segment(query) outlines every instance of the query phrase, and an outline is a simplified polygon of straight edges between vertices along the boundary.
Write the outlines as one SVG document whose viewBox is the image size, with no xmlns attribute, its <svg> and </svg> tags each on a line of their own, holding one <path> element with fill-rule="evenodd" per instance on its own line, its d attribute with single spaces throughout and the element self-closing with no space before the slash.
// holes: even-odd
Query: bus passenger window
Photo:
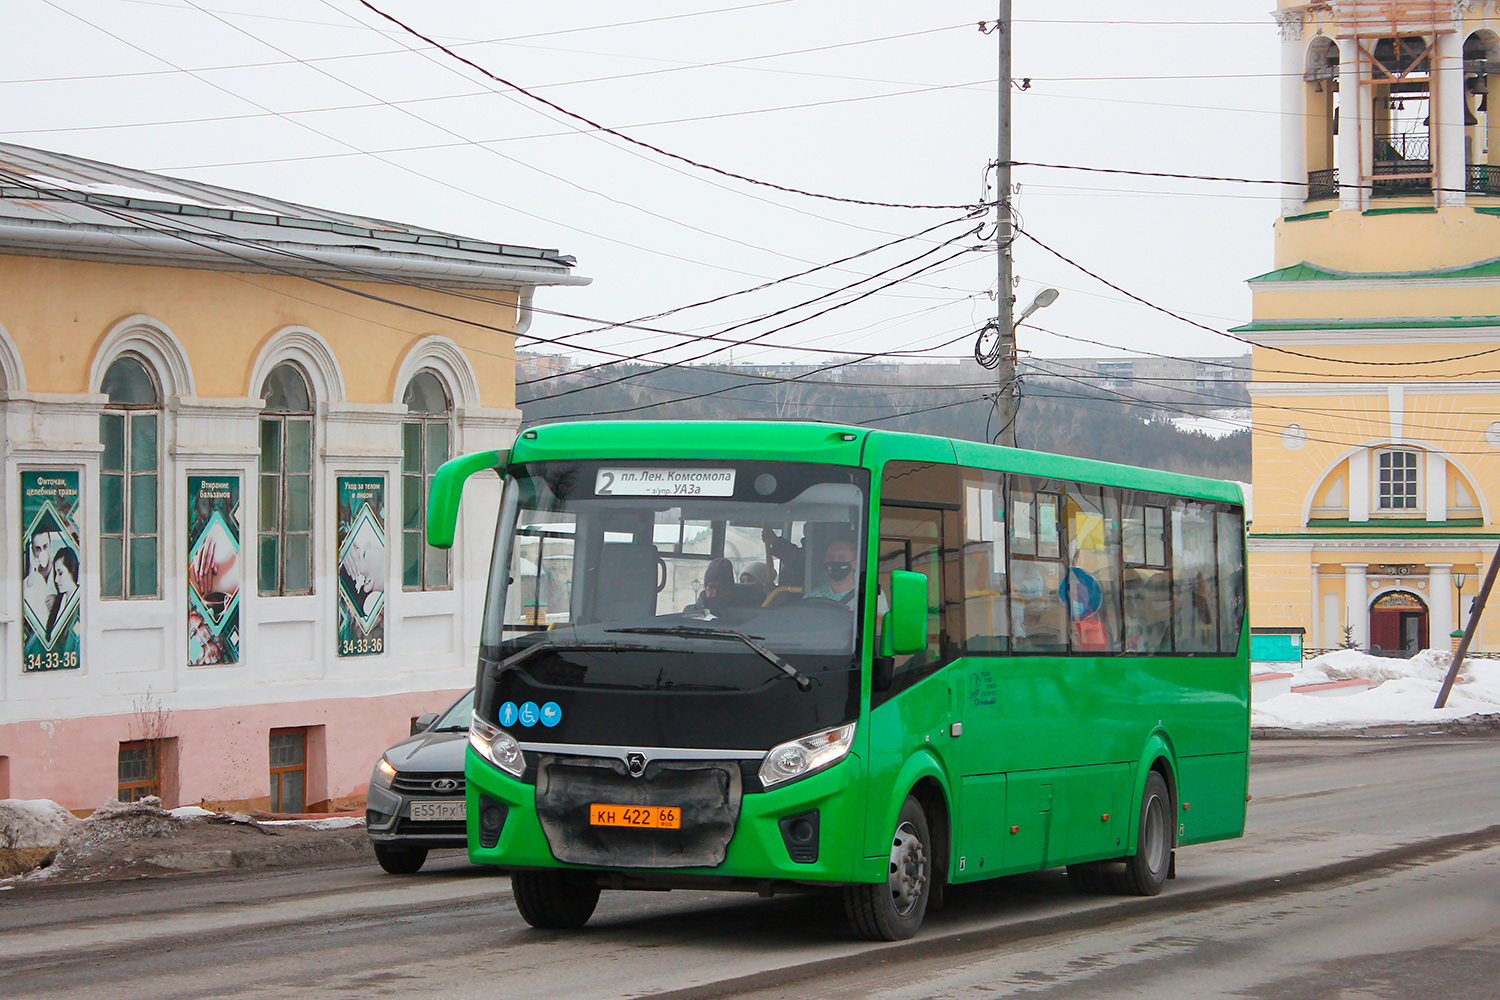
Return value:
<svg viewBox="0 0 1500 1000">
<path fill-rule="evenodd" d="M 1065 565 L 1061 558 L 1059 495 L 1035 491 L 1029 480 L 1018 477 L 1011 484 L 1011 561 L 1010 586 L 1012 639 L 1014 652 L 1051 653 L 1066 652 L 1068 647 L 1066 610 L 1062 602 Z"/>
<path fill-rule="evenodd" d="M 1132 653 L 1170 653 L 1172 649 L 1170 574 L 1166 566 L 1166 507 L 1144 504 L 1127 493 L 1121 520 L 1125 568 L 1123 582 L 1125 649 Z"/>
<path fill-rule="evenodd" d="M 1220 510 L 1217 515 L 1218 575 L 1220 622 L 1219 651 L 1227 656 L 1237 653 L 1240 643 L 1244 611 L 1245 583 L 1243 539 L 1243 522 L 1239 511 Z"/>
<path fill-rule="evenodd" d="M 963 570 L 966 634 L 966 650 L 972 654 L 1009 652 L 1009 586 L 1006 568 L 1007 534 L 1003 488 L 999 474 L 971 471 L 965 483 Z"/>
<path fill-rule="evenodd" d="M 1074 652 L 1121 652 L 1122 632 L 1120 619 L 1121 589 L 1119 570 L 1121 548 L 1117 493 L 1094 486 L 1069 485 L 1066 497 L 1065 510 L 1069 556 L 1069 568 L 1064 585 L 1071 633 L 1070 646 Z"/>
<path fill-rule="evenodd" d="M 1216 652 L 1219 644 L 1218 627 L 1217 563 L 1214 540 L 1215 529 L 1213 504 L 1177 500 L 1173 503 L 1172 528 L 1174 630 L 1177 652 Z"/>
</svg>

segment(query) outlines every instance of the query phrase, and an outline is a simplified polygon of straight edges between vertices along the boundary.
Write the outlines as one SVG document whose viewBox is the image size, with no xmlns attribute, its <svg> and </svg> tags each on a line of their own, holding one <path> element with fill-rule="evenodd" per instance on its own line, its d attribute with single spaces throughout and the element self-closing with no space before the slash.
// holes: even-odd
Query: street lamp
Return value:
<svg viewBox="0 0 1500 1000">
<path fill-rule="evenodd" d="M 1458 626 L 1460 630 L 1464 627 L 1464 614 L 1462 602 L 1462 592 L 1468 578 L 1468 574 L 1464 573 L 1456 573 L 1453 577 L 1458 593 Z"/>
<path fill-rule="evenodd" d="M 1033 301 L 1016 320 L 1014 325 L 1018 326 L 1040 309 L 1047 307 L 1054 303 L 1060 294 L 1056 288 L 1046 288 L 1039 292 Z"/>
</svg>

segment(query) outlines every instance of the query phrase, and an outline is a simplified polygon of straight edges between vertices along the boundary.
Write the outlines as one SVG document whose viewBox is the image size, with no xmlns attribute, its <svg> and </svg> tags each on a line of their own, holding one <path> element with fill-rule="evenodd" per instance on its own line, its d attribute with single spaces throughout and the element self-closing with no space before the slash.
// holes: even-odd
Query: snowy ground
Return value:
<svg viewBox="0 0 1500 1000">
<path fill-rule="evenodd" d="M 1305 662 L 1293 671 L 1293 687 L 1362 678 L 1371 682 L 1371 688 L 1348 696 L 1322 697 L 1294 692 L 1255 703 L 1252 708 L 1252 726 L 1308 730 L 1356 728 L 1381 725 L 1424 724 L 1447 722 L 1479 716 L 1500 716 L 1500 661 L 1467 659 L 1443 710 L 1433 708 L 1452 655 L 1445 650 L 1426 650 L 1407 660 L 1377 657 L 1355 650 L 1339 650 Z M 1265 665 L 1265 669 L 1287 670 L 1289 665 Z"/>
</svg>

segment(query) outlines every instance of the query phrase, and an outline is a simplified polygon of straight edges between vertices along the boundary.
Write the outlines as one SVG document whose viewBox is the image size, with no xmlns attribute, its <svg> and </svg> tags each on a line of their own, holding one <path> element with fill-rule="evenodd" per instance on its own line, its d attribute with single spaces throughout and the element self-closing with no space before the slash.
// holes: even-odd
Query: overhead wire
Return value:
<svg viewBox="0 0 1500 1000">
<path fill-rule="evenodd" d="M 812 191 L 767 181 L 705 163 L 641 140 L 568 109 L 538 94 L 497 75 L 483 66 L 426 35 L 366 0 L 357 0 L 362 6 L 486 77 L 560 113 L 616 138 L 692 167 L 746 183 L 786 193 L 847 204 L 900 209 L 962 211 L 976 206 L 970 205 L 905 203 L 856 198 Z"/>
<path fill-rule="evenodd" d="M 1247 338 L 1203 324 L 1127 290 L 1048 245 L 1020 226 L 1014 225 L 1015 231 L 1050 254 L 1110 288 L 1138 303 L 1188 325 L 1222 337 L 1264 350 L 1331 364 L 1353 366 L 1410 368 L 1415 366 L 1456 362 L 1500 353 L 1499 347 L 1441 358 L 1412 361 L 1359 361 L 1334 358 L 1256 342 Z"/>
<path fill-rule="evenodd" d="M 733 345 L 720 345 L 690 358 L 663 363 L 656 371 L 680 367 L 722 352 L 740 344 L 752 344 L 763 338 L 815 319 L 868 298 L 911 277 L 907 276 L 894 279 L 829 306 L 806 317 L 773 328 Z M 766 315 L 719 330 L 721 334 L 797 310 L 801 309 L 913 264 L 972 234 L 966 233 L 877 273 L 825 294 Z M 585 391 L 606 387 L 638 377 L 637 373 L 629 373 L 591 386 L 578 387 L 552 394 L 548 398 L 555 399 Z M 972 248 L 966 248 L 944 260 L 952 260 L 963 254 L 972 252 Z M 924 269 L 919 269 L 916 273 L 923 273 Z"/>
</svg>

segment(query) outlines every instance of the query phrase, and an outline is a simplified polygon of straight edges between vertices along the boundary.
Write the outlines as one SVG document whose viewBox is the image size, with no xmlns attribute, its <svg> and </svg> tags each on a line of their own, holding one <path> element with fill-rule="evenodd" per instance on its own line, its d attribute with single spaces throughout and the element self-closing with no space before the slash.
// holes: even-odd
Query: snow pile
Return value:
<svg viewBox="0 0 1500 1000">
<path fill-rule="evenodd" d="M 1370 689 L 1345 697 L 1317 697 L 1294 692 L 1265 700 L 1252 707 L 1252 726 L 1297 729 L 1352 729 L 1366 726 L 1441 723 L 1482 716 L 1500 717 L 1500 661 L 1466 659 L 1443 710 L 1433 708 L 1451 659 L 1451 652 L 1427 649 L 1408 659 L 1378 657 L 1356 650 L 1338 650 L 1308 661 L 1293 673 L 1292 687 L 1355 679 L 1369 680 Z"/>
<path fill-rule="evenodd" d="M 70 812 L 50 799 L 27 800 L 6 799 L 0 801 L 0 848 L 48 848 L 57 846 L 69 829 L 80 821 Z"/>
<path fill-rule="evenodd" d="M 110 800 L 100 807 L 86 820 L 74 827 L 60 842 L 53 869 L 66 869 L 87 866 L 114 855 L 131 842 L 138 839 L 171 837 L 178 833 L 186 821 L 162 809 L 160 799 L 152 796 L 128 804 Z"/>
</svg>

